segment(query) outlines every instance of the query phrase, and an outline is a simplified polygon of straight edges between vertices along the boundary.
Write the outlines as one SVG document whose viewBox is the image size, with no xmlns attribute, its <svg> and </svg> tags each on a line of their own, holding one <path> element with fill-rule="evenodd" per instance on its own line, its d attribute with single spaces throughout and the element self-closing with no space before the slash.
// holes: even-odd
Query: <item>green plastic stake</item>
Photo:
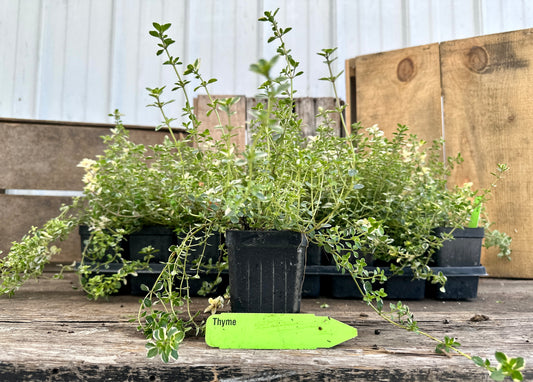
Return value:
<svg viewBox="0 0 533 382">
<path fill-rule="evenodd" d="M 206 324 L 206 334 L 205 339 L 208 346 L 226 349 L 307 349 L 330 348 L 357 336 L 357 329 L 325 316 L 316 316 L 312 314 L 287 314 L 265 313 L 221 313 L 209 317 Z"/>
<path fill-rule="evenodd" d="M 475 207 L 471 215 L 470 221 L 468 225 L 468 228 L 476 228 L 478 227 L 479 219 L 481 211 L 481 199 L 480 197 L 476 197 L 474 203 Z"/>
</svg>

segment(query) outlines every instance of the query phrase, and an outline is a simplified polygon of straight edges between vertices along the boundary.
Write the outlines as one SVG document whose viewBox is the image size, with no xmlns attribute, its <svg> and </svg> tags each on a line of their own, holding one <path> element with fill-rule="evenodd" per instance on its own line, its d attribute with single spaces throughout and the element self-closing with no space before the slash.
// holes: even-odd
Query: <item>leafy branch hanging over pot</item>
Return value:
<svg viewBox="0 0 533 382">
<path fill-rule="evenodd" d="M 460 158 L 449 159 L 447 164 L 440 161 L 440 142 L 428 149 L 402 125 L 389 141 L 376 126 L 365 130 L 358 125 L 351 126 L 353 133 L 338 138 L 333 132 L 332 114 L 337 113 L 347 134 L 338 96 L 335 110 L 321 110 L 318 116 L 323 121 L 315 136 L 305 140 L 301 134 L 302 121 L 294 112 L 294 79 L 301 74 L 298 64 L 285 44 L 284 37 L 291 29 L 278 27 L 274 12 L 266 12 L 260 21 L 268 22 L 273 29 L 270 41 L 278 44 L 276 57 L 253 64 L 251 69 L 265 78 L 260 90 L 262 100 L 254 109 L 250 125 L 251 143 L 241 152 L 232 142 L 231 106 L 239 99 L 214 99 L 207 88 L 216 79 L 203 79 L 199 60 L 185 66 L 168 49 L 175 42 L 166 34 L 171 24 L 155 24 L 150 34 L 158 39 L 158 54 L 166 57 L 164 62 L 177 76 L 172 91 L 181 91 L 185 101 L 182 110 L 188 135 L 178 140 L 171 126 L 175 120 L 166 114 L 172 102 L 163 99 L 165 87 L 149 89 L 155 107 L 161 110 L 163 117 L 161 128 L 167 129 L 169 136 L 162 144 L 147 147 L 130 142 L 117 111 L 117 126 L 106 140 L 108 150 L 96 160 L 81 162 L 85 170 L 85 194 L 42 228 L 33 230 L 12 248 L 8 256 L 0 261 L 1 278 L 0 293 L 13 294 L 27 278 L 39 276 L 44 265 L 59 250 L 51 243 L 64 237 L 79 224 L 87 224 L 92 234 L 79 271 L 84 288 L 93 299 L 115 292 L 128 276 L 149 265 L 150 247 L 144 262 L 122 259 L 120 244 L 128 234 L 147 224 L 159 224 L 172 227 L 183 240 L 170 248 L 169 258 L 153 287 L 146 287 L 137 318 L 138 328 L 147 336 L 148 357 L 160 355 L 164 361 L 177 358 L 179 345 L 188 331 L 202 332 L 201 312 L 190 311 L 190 281 L 198 277 L 204 249 L 210 235 L 236 229 L 257 230 L 286 230 L 300 233 L 329 252 L 339 268 L 352 276 L 364 299 L 382 318 L 394 325 L 427 336 L 437 342 L 437 351 L 455 351 L 488 370 L 495 379 L 507 376 L 520 380 L 523 359 L 496 353 L 497 367 L 488 361 L 460 352 L 457 341 L 446 338 L 441 340 L 421 331 L 408 308 L 400 303 L 391 305 L 389 313 L 383 309 L 384 290 L 372 287 L 387 279 L 382 269 L 366 270 L 365 253 L 390 263 L 396 272 L 410 267 L 417 277 L 444 284 L 444 276 L 433 273 L 429 264 L 432 252 L 442 244 L 443 238 L 430 234 L 437 225 L 464 226 L 475 207 L 473 201 L 476 196 L 486 199 L 488 192 L 474 192 L 469 185 L 448 189 L 445 181 L 449 170 Z M 223 132 L 221 140 L 215 142 L 208 130 L 202 133 L 189 96 L 189 87 L 194 84 L 194 91 L 201 89 L 210 97 L 209 114 L 215 114 Z M 94 275 L 93 263 L 106 264 L 118 261 L 123 262 L 122 273 L 111 276 Z M 330 73 L 322 79 L 331 82 L 336 96 L 335 81 L 342 73 L 333 74 L 334 48 L 320 51 Z M 194 273 L 190 272 L 190 253 L 196 250 L 201 254 Z M 213 312 L 223 302 L 222 298 L 210 300 Z M 223 256 L 218 263 L 219 271 L 228 266 Z M 279 75 L 274 75 L 273 70 L 280 61 L 282 68 Z M 222 123 L 224 114 L 229 122 Z"/>
</svg>

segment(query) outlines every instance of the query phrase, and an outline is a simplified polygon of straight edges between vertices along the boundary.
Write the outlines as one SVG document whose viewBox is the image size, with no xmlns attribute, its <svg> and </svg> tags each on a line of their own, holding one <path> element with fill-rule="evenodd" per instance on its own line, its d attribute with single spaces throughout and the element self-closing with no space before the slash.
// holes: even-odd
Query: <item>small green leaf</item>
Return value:
<svg viewBox="0 0 533 382">
<path fill-rule="evenodd" d="M 175 349 L 173 349 L 170 354 L 172 358 L 177 360 L 179 356 L 178 353 L 179 352 Z"/>
<path fill-rule="evenodd" d="M 473 355 L 472 360 L 476 365 L 480 367 L 484 367 L 485 365 L 485 364 L 482 358 L 478 356 L 474 356 Z M 439 345 L 441 345 L 440 343 Z"/>
<path fill-rule="evenodd" d="M 521 372 L 517 370 L 514 370 L 510 375 L 514 382 L 515 381 L 523 381 L 523 376 Z"/>
<path fill-rule="evenodd" d="M 515 369 L 520 369 L 524 368 L 525 364 L 524 358 L 520 357 L 515 358 L 513 359 L 516 360 Z"/>
<path fill-rule="evenodd" d="M 502 352 L 495 352 L 495 357 L 498 362 L 502 364 L 507 363 L 508 359 L 506 355 Z"/>
<path fill-rule="evenodd" d="M 155 347 L 151 347 L 153 348 L 148 349 L 147 354 L 147 358 L 152 358 L 158 355 L 158 349 Z"/>
<path fill-rule="evenodd" d="M 491 379 L 495 380 L 496 381 L 504 381 L 505 377 L 505 375 L 502 370 L 494 370 L 490 375 Z"/>
<path fill-rule="evenodd" d="M 143 301 L 143 305 L 148 308 L 151 307 L 152 303 L 151 299 L 148 297 L 146 297 Z"/>
<path fill-rule="evenodd" d="M 348 171 L 348 175 L 351 177 L 356 176 L 358 174 L 358 170 L 356 169 L 349 169 Z"/>
</svg>

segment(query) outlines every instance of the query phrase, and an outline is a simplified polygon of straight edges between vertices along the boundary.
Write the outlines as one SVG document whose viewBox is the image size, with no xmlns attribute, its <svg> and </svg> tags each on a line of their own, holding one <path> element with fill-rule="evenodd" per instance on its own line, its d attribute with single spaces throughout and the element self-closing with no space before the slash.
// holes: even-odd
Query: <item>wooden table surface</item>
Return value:
<svg viewBox="0 0 533 382">
<path fill-rule="evenodd" d="M 0 297 L 0 381 L 166 381 L 303 381 L 457 381 L 461 380 L 488 381 L 487 373 L 462 356 L 439 356 L 434 353 L 435 344 L 424 337 L 395 328 L 381 320 L 361 300 L 303 299 L 301 312 L 326 315 L 356 327 L 359 332 L 359 336 L 331 349 L 305 350 L 222 350 L 208 347 L 202 338 L 187 338 L 179 349 L 179 360 L 166 364 L 158 359 L 146 359 L 145 339 L 128 320 L 137 313 L 139 296 L 113 296 L 107 301 L 89 301 L 83 293 L 72 288 L 77 282 L 76 275 L 68 274 L 64 280 L 43 279 L 28 283 L 12 299 Z M 481 279 L 477 299 L 470 301 L 448 301 L 426 300 L 407 302 L 422 329 L 439 338 L 446 336 L 457 337 L 465 352 L 494 360 L 494 351 L 499 350 L 512 357 L 521 356 L 526 359 L 525 380 L 533 379 L 533 280 Z M 198 308 L 207 306 L 206 299 L 195 299 Z M 471 320 L 475 315 L 484 315 L 489 319 L 482 321 Z"/>
</svg>

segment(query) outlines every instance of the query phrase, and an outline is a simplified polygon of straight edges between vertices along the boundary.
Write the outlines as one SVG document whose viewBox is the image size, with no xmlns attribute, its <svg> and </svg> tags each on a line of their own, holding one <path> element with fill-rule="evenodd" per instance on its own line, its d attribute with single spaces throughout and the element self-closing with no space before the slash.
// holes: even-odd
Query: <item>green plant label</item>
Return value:
<svg viewBox="0 0 533 382">
<path fill-rule="evenodd" d="M 476 197 L 474 203 L 475 208 L 474 209 L 471 215 L 470 221 L 468 227 L 469 228 L 477 228 L 480 216 L 481 210 L 481 199 L 480 197 Z"/>
<path fill-rule="evenodd" d="M 330 348 L 357 336 L 357 329 L 325 316 L 316 316 L 312 314 L 243 313 L 221 313 L 209 317 L 206 326 L 206 344 L 212 347 L 231 349 L 305 349 Z"/>
</svg>

